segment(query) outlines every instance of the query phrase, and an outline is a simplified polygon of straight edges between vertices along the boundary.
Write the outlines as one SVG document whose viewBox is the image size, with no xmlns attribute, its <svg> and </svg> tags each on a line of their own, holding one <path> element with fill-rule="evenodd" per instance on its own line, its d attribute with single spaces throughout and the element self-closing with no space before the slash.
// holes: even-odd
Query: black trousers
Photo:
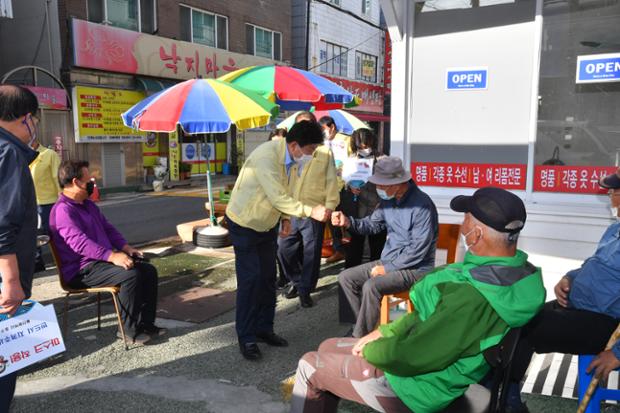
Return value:
<svg viewBox="0 0 620 413">
<path fill-rule="evenodd" d="M 524 376 L 534 352 L 541 353 L 548 353 L 555 352 L 569 354 L 597 354 L 604 350 L 608 340 L 618 324 L 619 320 L 606 315 L 589 311 L 561 307 L 556 300 L 546 303 L 541 311 L 527 324 L 523 327 L 521 339 L 516 350 L 513 362 L 513 381 L 520 381 Z"/>
<path fill-rule="evenodd" d="M 291 218 L 291 230 L 289 235 L 283 238 L 278 238 L 278 258 L 285 276 L 289 280 L 294 283 L 300 294 L 309 294 L 314 288 L 317 282 L 320 268 L 321 254 L 323 239 L 324 224 L 310 218 Z"/>
<path fill-rule="evenodd" d="M 234 247 L 237 284 L 236 307 L 236 328 L 238 339 L 241 344 L 256 342 L 256 333 L 262 333 L 273 332 L 276 303 L 276 253 L 278 225 L 266 232 L 259 232 L 239 225 L 226 216 L 229 233 Z"/>
<path fill-rule="evenodd" d="M 135 262 L 133 269 L 127 270 L 107 262 L 97 261 L 80 270 L 76 277 L 70 281 L 69 285 L 74 288 L 96 287 L 103 286 L 120 286 L 119 298 L 121 309 L 121 314 L 127 333 L 135 335 L 137 330 L 143 325 L 151 325 L 155 321 L 158 290 L 158 276 L 156 268 L 150 264 L 142 262 Z"/>
<path fill-rule="evenodd" d="M 359 265 L 362 263 L 364 250 L 364 245 L 366 237 L 368 238 L 370 253 L 370 262 L 379 260 L 386 241 L 387 231 L 380 232 L 382 233 L 370 235 L 361 235 L 352 233 L 350 237 L 350 241 L 346 247 L 345 268 L 351 268 Z"/>
<path fill-rule="evenodd" d="M 0 378 L 0 413 L 8 413 L 14 394 L 16 385 L 17 371 Z"/>
</svg>

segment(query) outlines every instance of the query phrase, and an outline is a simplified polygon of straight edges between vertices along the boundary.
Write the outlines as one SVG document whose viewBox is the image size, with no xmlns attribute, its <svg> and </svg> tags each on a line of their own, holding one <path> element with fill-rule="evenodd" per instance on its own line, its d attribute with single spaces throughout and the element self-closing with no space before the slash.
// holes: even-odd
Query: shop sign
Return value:
<svg viewBox="0 0 620 413">
<path fill-rule="evenodd" d="M 577 66 L 576 83 L 588 83 L 611 82 L 616 82 L 620 81 L 620 53 L 612 53 L 608 54 L 586 55 L 577 57 Z"/>
<path fill-rule="evenodd" d="M 383 67 L 384 71 L 384 84 L 385 94 L 391 94 L 392 67 L 392 48 L 390 36 L 388 31 L 385 31 L 385 58 Z"/>
<path fill-rule="evenodd" d="M 363 77 L 374 78 L 375 76 L 375 71 L 376 69 L 375 64 L 375 60 L 373 59 L 363 59 L 362 62 L 362 75 Z"/>
<path fill-rule="evenodd" d="M 65 110 L 68 109 L 67 100 L 67 95 L 65 89 L 43 87 L 35 86 L 23 86 L 33 92 L 36 95 L 38 102 L 40 108 L 45 109 Z"/>
<path fill-rule="evenodd" d="M 208 157 L 210 162 L 215 161 L 215 143 L 182 143 L 182 162 L 191 163 L 205 163 Z"/>
<path fill-rule="evenodd" d="M 460 163 L 444 163 L 416 162 L 411 164 L 412 177 L 418 185 L 425 186 L 460 187 L 467 187 L 476 188 L 488 186 L 492 186 L 515 190 L 524 190 L 526 185 L 526 165 L 520 164 L 482 164 Z"/>
<path fill-rule="evenodd" d="M 159 138 L 157 134 L 153 132 L 148 132 L 145 140 L 142 144 L 143 167 L 152 167 L 157 165 L 158 159 L 160 155 L 159 148 Z"/>
<path fill-rule="evenodd" d="M 487 89 L 487 78 L 488 72 L 487 68 L 448 68 L 446 76 L 446 90 L 482 90 Z"/>
<path fill-rule="evenodd" d="M 72 28 L 74 62 L 75 66 L 108 71 L 184 80 L 198 77 L 215 78 L 244 67 L 256 65 L 267 65 L 276 63 L 272 60 L 255 56 L 230 52 L 198 44 L 170 39 L 98 24 L 76 19 L 72 19 Z"/>
<path fill-rule="evenodd" d="M 180 177 L 179 171 L 180 153 L 180 146 L 179 141 L 178 134 L 176 131 L 169 134 L 169 161 L 170 181 L 178 181 Z"/>
<path fill-rule="evenodd" d="M 362 99 L 362 103 L 358 106 L 347 110 L 356 111 L 361 111 L 379 113 L 383 114 L 384 96 L 384 90 L 382 86 L 360 82 L 352 81 L 345 79 L 322 75 L 324 77 L 339 85 L 351 93 L 358 96 Z"/>
<path fill-rule="evenodd" d="M 607 189 L 601 188 L 598 184 L 600 178 L 613 173 L 617 170 L 617 167 L 591 166 L 558 166 L 536 165 L 534 171 L 534 190 L 544 192 L 580 193 L 585 194 L 603 194 L 607 192 Z"/>
<path fill-rule="evenodd" d="M 126 127 L 122 122 L 121 114 L 146 97 L 142 92 L 133 91 L 76 86 L 73 90 L 74 114 L 75 122 L 74 122 L 76 142 L 80 143 L 89 142 L 144 142 L 146 133 L 136 131 Z"/>
</svg>

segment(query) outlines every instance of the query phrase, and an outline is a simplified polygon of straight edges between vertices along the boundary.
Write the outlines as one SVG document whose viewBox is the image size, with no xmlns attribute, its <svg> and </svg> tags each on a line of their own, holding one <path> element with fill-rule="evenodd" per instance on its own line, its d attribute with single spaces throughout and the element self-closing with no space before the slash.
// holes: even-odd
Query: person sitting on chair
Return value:
<svg viewBox="0 0 620 413">
<path fill-rule="evenodd" d="M 430 197 L 418 188 L 404 168 L 400 159 L 396 157 L 384 157 L 377 160 L 374 173 L 369 179 L 370 183 L 376 185 L 376 191 L 381 199 L 380 203 L 370 215 L 359 219 L 345 216 L 342 211 L 332 213 L 332 225 L 346 228 L 352 233 L 362 235 L 379 234 L 387 230 L 387 239 L 381 255 L 381 259 L 344 270 L 338 277 L 340 289 L 339 309 L 340 321 L 354 323 L 352 337 L 361 337 L 375 329 L 380 316 L 380 303 L 383 295 L 409 290 L 412 284 L 422 278 L 424 274 L 435 266 L 435 254 L 438 235 L 438 220 L 436 207 Z"/>
<path fill-rule="evenodd" d="M 527 254 L 517 249 L 518 236 L 526 220 L 525 206 L 519 197 L 503 189 L 488 187 L 477 190 L 472 196 L 457 196 L 449 204 L 454 211 L 466 213 L 461 229 L 468 249 L 464 261 L 437 268 L 412 287 L 410 294 L 415 310 L 359 339 L 349 338 L 332 338 L 322 343 L 317 352 L 307 353 L 299 360 L 292 397 L 291 412 L 336 412 L 339 399 L 344 398 L 368 405 L 381 412 L 433 412 L 442 410 L 457 398 L 463 395 L 469 386 L 482 380 L 490 368 L 482 355 L 485 350 L 497 344 L 509 330 L 526 324 L 541 308 L 545 300 L 545 292 L 540 269 L 527 262 Z"/>
<path fill-rule="evenodd" d="M 615 173 L 601 179 L 598 185 L 609 190 L 611 206 L 611 217 L 614 221 L 604 233 L 593 256 L 584 261 L 580 268 L 569 271 L 557 284 L 554 289 L 556 300 L 546 303 L 542 311 L 529 323 L 523 328 L 522 336 L 514 356 L 513 378 L 508 399 L 508 406 L 512 412 L 527 413 L 528 409 L 521 401 L 519 393 L 519 382 L 524 376 L 534 353 L 598 354 L 587 370 L 593 371 L 597 377 L 605 380 L 611 371 L 620 367 L 620 342 L 616 342 L 611 350 L 604 350 L 608 340 L 620 322 L 620 221 L 618 208 L 620 207 L 620 167 Z"/>
<path fill-rule="evenodd" d="M 87 161 L 63 161 L 59 167 L 58 178 L 62 192 L 50 215 L 50 232 L 51 240 L 58 254 L 63 280 L 69 287 L 77 289 L 105 286 L 120 286 L 119 298 L 125 334 L 138 344 L 144 344 L 154 337 L 165 334 L 166 330 L 155 325 L 155 320 L 158 289 L 158 275 L 155 267 L 138 259 L 143 258 L 141 252 L 130 246 L 120 233 L 109 223 L 94 202 L 88 199 L 93 190 Z"/>
</svg>

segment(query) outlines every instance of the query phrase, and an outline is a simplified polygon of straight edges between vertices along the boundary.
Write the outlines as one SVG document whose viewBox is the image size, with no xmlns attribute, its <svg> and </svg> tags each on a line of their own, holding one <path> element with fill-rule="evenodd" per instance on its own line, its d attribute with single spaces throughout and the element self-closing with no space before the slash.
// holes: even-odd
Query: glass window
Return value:
<svg viewBox="0 0 620 413">
<path fill-rule="evenodd" d="M 369 82 L 376 83 L 377 79 L 377 57 L 372 55 L 357 51 L 356 52 L 356 79 L 363 80 Z"/>
<path fill-rule="evenodd" d="M 180 33 L 183 40 L 223 49 L 227 49 L 228 44 L 227 37 L 228 33 L 226 17 L 202 11 L 185 6 L 180 6 Z"/>
<path fill-rule="evenodd" d="M 328 0 L 329 2 L 338 6 L 342 5 L 341 4 L 341 0 Z"/>
<path fill-rule="evenodd" d="M 276 60 L 282 60 L 282 42 L 281 33 L 261 28 L 246 23 L 246 34 L 247 52 L 254 55 Z"/>
<path fill-rule="evenodd" d="M 543 37 L 540 70 L 538 127 L 535 148 L 535 165 L 600 166 L 618 165 L 620 158 L 620 79 L 611 82 L 605 78 L 582 84 L 579 78 L 578 59 L 596 59 L 603 54 L 615 53 L 615 64 L 620 65 L 620 31 L 617 26 L 620 19 L 620 3 L 601 0 L 592 0 L 586 5 L 545 1 L 543 9 Z"/>
<path fill-rule="evenodd" d="M 421 12 L 430 12 L 457 9 L 464 9 L 489 6 L 512 3 L 515 3 L 515 0 L 430 0 L 424 2 L 422 7 Z"/>
<path fill-rule="evenodd" d="M 88 0 L 87 6 L 88 20 L 92 22 L 108 24 L 112 26 L 149 33 L 154 33 L 157 29 L 156 4 L 156 0 Z"/>
<path fill-rule="evenodd" d="M 321 72 L 341 76 L 347 76 L 348 61 L 347 54 L 348 50 L 345 48 L 325 41 L 321 41 L 320 58 L 321 63 L 320 70 Z"/>
<path fill-rule="evenodd" d="M 138 14 L 138 0 L 107 0 L 107 17 L 106 19 L 111 25 L 131 30 L 138 31 L 139 29 Z"/>
<path fill-rule="evenodd" d="M 201 44 L 213 47 L 216 45 L 215 36 L 215 15 L 204 13 L 196 10 L 192 10 L 192 41 Z"/>
</svg>

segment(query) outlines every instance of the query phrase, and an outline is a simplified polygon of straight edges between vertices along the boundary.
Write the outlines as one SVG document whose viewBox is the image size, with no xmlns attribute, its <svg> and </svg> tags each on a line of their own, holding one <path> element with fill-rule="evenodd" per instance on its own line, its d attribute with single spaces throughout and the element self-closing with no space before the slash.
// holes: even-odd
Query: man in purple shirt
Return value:
<svg viewBox="0 0 620 413">
<path fill-rule="evenodd" d="M 63 161 L 59 169 L 58 178 L 62 193 L 50 213 L 50 236 L 60 258 L 62 270 L 61 275 L 66 283 L 73 288 L 79 288 L 120 285 L 119 297 L 126 334 L 137 344 L 144 344 L 152 338 L 166 333 L 165 329 L 154 326 L 157 298 L 157 271 L 154 266 L 133 258 L 143 258 L 142 253 L 129 245 L 122 235 L 109 223 L 96 205 L 88 198 L 93 189 L 88 168 L 88 162 L 80 161 Z"/>
</svg>

